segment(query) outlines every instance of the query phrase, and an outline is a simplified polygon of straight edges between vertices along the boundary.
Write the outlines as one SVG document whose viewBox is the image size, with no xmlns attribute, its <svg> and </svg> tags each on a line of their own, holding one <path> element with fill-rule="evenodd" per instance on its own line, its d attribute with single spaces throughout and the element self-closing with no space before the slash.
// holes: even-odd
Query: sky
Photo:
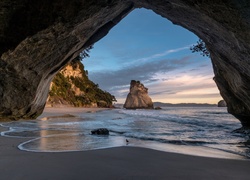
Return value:
<svg viewBox="0 0 250 180">
<path fill-rule="evenodd" d="M 216 104 L 222 99 L 220 95 L 217 87 L 213 79 L 214 76 L 211 61 L 209 58 L 201 56 L 199 53 L 192 53 L 190 47 L 197 42 L 199 38 L 191 32 L 179 26 L 173 24 L 168 20 L 161 17 L 150 10 L 142 9 L 136 9 L 128 15 L 118 24 L 110 30 L 109 34 L 94 44 L 94 48 L 89 53 L 90 57 L 82 60 L 85 67 L 88 72 L 89 79 L 98 84 L 101 89 L 109 92 L 116 97 L 118 103 L 124 103 L 129 90 L 131 80 L 139 80 L 149 89 L 148 92 L 153 102 L 178 103 L 207 103 Z"/>
</svg>

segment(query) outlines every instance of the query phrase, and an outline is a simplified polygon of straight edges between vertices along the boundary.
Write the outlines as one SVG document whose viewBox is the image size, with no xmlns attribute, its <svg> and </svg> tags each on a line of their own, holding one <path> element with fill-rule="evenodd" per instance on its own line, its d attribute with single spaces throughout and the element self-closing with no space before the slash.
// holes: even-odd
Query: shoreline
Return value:
<svg viewBox="0 0 250 180">
<path fill-rule="evenodd" d="M 21 138 L 16 138 L 4 137 L 0 137 L 1 144 L 0 157 L 1 161 L 0 166 L 1 171 L 0 178 L 16 180 L 25 179 L 25 180 L 38 179 L 87 179 L 152 179 L 236 179 L 249 179 L 249 174 L 250 160 L 239 160 L 212 158 L 193 156 L 168 152 L 159 151 L 146 148 L 126 146 L 111 148 L 87 151 L 47 153 L 43 152 L 33 152 L 21 151 L 16 147 L 24 140 Z"/>
<path fill-rule="evenodd" d="M 85 151 L 57 152 L 32 152 L 19 150 L 18 145 L 23 142 L 29 140 L 29 138 L 17 138 L 0 136 L 0 157 L 1 161 L 0 166 L 1 171 L 0 175 L 0 179 L 24 180 L 41 179 L 58 179 L 62 180 L 75 179 L 149 179 L 223 179 L 249 179 L 249 174 L 250 160 L 246 159 L 228 159 L 209 157 L 205 157 L 168 152 L 144 147 L 125 146 Z M 76 116 L 84 112 L 94 112 L 102 110 L 110 110 L 105 108 L 67 108 L 67 110 L 58 108 L 46 108 L 44 112 L 38 119 L 56 116 L 71 115 Z M 0 126 L 0 131 L 4 131 L 8 129 Z"/>
<path fill-rule="evenodd" d="M 107 110 L 111 110 L 114 108 L 91 108 L 75 107 L 59 108 L 61 107 L 46 107 L 41 115 L 36 118 L 39 119 L 40 119 L 48 117 L 59 116 L 67 115 L 78 116 L 82 113 L 91 113 L 99 111 Z M 66 112 L 65 110 L 66 108 Z"/>
<path fill-rule="evenodd" d="M 162 144 L 156 143 L 152 141 L 147 141 L 147 143 L 141 143 L 140 140 L 129 138 L 133 141 L 128 144 L 117 145 L 102 147 L 95 149 L 91 149 L 94 150 L 112 148 L 123 146 L 133 147 L 146 148 L 159 151 L 166 152 L 181 154 L 195 156 L 212 158 L 229 159 L 240 159 L 242 160 L 249 159 L 245 156 L 241 155 L 209 147 L 194 146 L 169 144 Z M 81 116 L 85 113 L 94 113 L 99 111 L 114 110 L 111 108 L 94 108 L 72 107 L 62 108 L 58 107 L 46 107 L 41 115 L 37 119 L 45 121 L 51 118 L 70 117 L 77 117 Z M 88 150 L 78 150 L 46 151 L 27 150 L 25 149 L 19 148 L 19 145 L 24 144 L 29 141 L 35 138 L 21 138 L 22 140 L 17 146 L 20 151 L 32 152 L 51 153 L 51 152 L 56 153 L 67 152 L 90 151 Z M 19 138 L 17 137 L 13 137 L 3 136 L 9 138 Z M 0 126 L 0 133 L 2 128 L 4 128 Z M 6 132 L 8 129 L 5 128 Z"/>
</svg>

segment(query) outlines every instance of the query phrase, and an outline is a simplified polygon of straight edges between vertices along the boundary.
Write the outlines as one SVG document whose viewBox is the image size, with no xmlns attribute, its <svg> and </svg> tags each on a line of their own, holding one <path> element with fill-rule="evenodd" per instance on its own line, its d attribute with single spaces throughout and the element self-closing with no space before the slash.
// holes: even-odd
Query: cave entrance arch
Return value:
<svg viewBox="0 0 250 180">
<path fill-rule="evenodd" d="M 228 107 L 228 111 L 241 121 L 243 126 L 250 127 L 250 93 L 249 89 L 250 79 L 250 65 L 249 61 L 250 39 L 250 3 L 246 0 L 240 1 L 230 0 L 226 1 L 222 0 L 215 1 L 203 0 L 171 0 L 167 1 L 157 0 L 152 1 L 144 0 L 132 0 L 94 1 L 76 0 L 72 1 L 60 0 L 55 0 L 52 2 L 30 2 L 10 1 L 6 0 L 1 8 L 1 15 L 0 17 L 2 24 L 0 31 L 1 35 L 1 57 L 0 62 L 1 66 L 0 87 L 0 111 L 1 119 L 11 119 L 30 118 L 35 117 L 42 112 L 45 104 L 50 82 L 55 73 L 63 67 L 68 62 L 77 56 L 83 49 L 96 42 L 106 35 L 110 29 L 114 26 L 130 12 L 135 8 L 143 7 L 152 10 L 163 17 L 193 32 L 205 42 L 210 53 L 215 75 L 214 79 L 218 87 L 223 98 L 227 103 Z"/>
<path fill-rule="evenodd" d="M 179 26 L 174 25 L 169 21 L 149 10 L 142 8 L 134 10 L 116 26 L 110 31 L 108 35 L 96 43 L 90 53 L 90 58 L 83 59 L 83 63 L 88 72 L 89 78 L 99 85 L 103 89 L 109 92 L 115 96 L 119 103 L 124 103 L 129 90 L 129 82 L 134 79 L 141 81 L 149 90 L 149 94 L 154 102 L 177 103 L 204 103 L 217 104 L 221 98 L 217 87 L 213 79 L 213 72 L 210 59 L 197 54 L 191 53 L 190 48 L 199 38 L 189 31 Z"/>
</svg>

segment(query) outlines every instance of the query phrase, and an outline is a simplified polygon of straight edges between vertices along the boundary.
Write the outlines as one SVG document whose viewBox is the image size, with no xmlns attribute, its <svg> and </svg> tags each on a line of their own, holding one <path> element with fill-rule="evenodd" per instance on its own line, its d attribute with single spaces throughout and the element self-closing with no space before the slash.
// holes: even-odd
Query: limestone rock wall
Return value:
<svg viewBox="0 0 250 180">
<path fill-rule="evenodd" d="M 41 114 L 44 108 L 48 94 L 51 81 L 54 76 L 63 66 L 76 57 L 85 49 L 106 35 L 110 29 L 114 26 L 133 9 L 132 3 L 120 0 L 113 1 L 81 0 L 74 0 L 70 1 L 66 0 L 37 1 L 4 0 L 0 2 L 0 50 L 1 54 L 0 61 L 0 119 L 27 119 L 34 118 Z M 23 21 L 16 22 L 21 19 Z"/>
<path fill-rule="evenodd" d="M 153 109 L 153 103 L 151 99 L 148 94 L 148 89 L 139 81 L 132 80 L 130 84 L 130 91 L 127 96 L 124 106 L 124 108 L 129 109 Z"/>
<path fill-rule="evenodd" d="M 240 120 L 243 126 L 250 127 L 250 47 L 250 4 L 248 0 L 236 1 L 238 0 L 170 0 L 166 1 L 158 0 L 134 0 L 134 1 L 138 7 L 145 7 L 154 11 L 164 17 L 170 20 L 175 24 L 180 25 L 194 33 L 202 39 L 206 44 L 206 46 L 210 53 L 214 71 L 214 80 L 217 85 L 221 95 L 227 104 L 228 112 L 230 113 Z"/>
</svg>

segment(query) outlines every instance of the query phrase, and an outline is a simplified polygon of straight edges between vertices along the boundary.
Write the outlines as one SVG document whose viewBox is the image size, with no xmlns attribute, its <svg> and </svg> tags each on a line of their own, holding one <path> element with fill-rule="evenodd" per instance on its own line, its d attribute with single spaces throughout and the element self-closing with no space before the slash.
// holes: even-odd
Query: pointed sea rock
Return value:
<svg viewBox="0 0 250 180">
<path fill-rule="evenodd" d="M 130 91 L 128 95 L 124 105 L 124 108 L 129 109 L 153 109 L 153 103 L 151 99 L 148 94 L 148 88 L 144 87 L 144 85 L 139 81 L 131 80 L 130 87 Z"/>
</svg>

